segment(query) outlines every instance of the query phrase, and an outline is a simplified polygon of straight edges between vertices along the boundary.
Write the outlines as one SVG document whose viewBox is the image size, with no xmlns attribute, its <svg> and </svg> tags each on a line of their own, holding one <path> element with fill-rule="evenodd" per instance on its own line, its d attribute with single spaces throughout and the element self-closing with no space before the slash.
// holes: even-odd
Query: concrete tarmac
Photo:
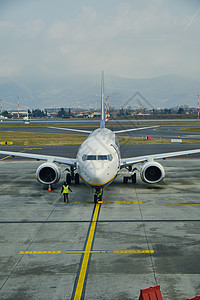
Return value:
<svg viewBox="0 0 200 300">
<path fill-rule="evenodd" d="M 200 254 L 199 249 L 200 237 L 199 233 L 200 217 L 200 160 L 195 157 L 188 159 L 173 159 L 161 161 L 166 171 L 166 177 L 164 181 L 155 185 L 149 185 L 142 182 L 138 174 L 136 184 L 129 183 L 124 185 L 120 176 L 104 190 L 104 203 L 95 208 L 92 190 L 83 183 L 71 185 L 70 204 L 63 204 L 62 199 L 59 194 L 64 176 L 64 172 L 61 180 L 53 189 L 51 193 L 35 180 L 35 172 L 41 162 L 10 159 L 0 162 L 0 274 L 0 299 L 75 299 L 79 291 L 86 300 L 139 299 L 140 289 L 159 284 L 164 300 L 182 300 L 200 294 Z M 85 270 L 82 265 L 83 261 L 87 262 Z M 124 157 L 129 152 L 124 151 Z M 84 274 L 81 280 L 79 274 Z"/>
</svg>

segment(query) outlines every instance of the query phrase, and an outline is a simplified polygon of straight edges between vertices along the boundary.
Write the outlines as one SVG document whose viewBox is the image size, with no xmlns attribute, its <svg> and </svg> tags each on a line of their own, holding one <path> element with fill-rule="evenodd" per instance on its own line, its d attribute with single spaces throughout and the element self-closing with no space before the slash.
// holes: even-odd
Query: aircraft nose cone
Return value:
<svg viewBox="0 0 200 300">
<path fill-rule="evenodd" d="M 104 180 L 105 175 L 103 174 L 106 173 L 100 170 L 90 170 L 90 174 L 89 175 L 93 184 L 103 184 L 105 179 Z"/>
<path fill-rule="evenodd" d="M 103 184 L 107 181 L 106 178 L 107 172 L 104 170 L 92 168 L 85 170 L 85 174 L 86 180 L 90 183 L 94 185 L 99 185 Z"/>
</svg>

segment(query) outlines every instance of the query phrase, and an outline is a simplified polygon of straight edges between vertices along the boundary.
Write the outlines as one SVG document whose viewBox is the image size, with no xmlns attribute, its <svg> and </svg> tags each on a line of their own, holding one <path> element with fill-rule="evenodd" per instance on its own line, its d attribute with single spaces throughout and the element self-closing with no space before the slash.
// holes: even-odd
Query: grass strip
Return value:
<svg viewBox="0 0 200 300">
<path fill-rule="evenodd" d="M 200 132 L 200 127 L 192 127 L 188 128 L 180 128 L 176 130 L 184 131 L 195 132 Z"/>
<path fill-rule="evenodd" d="M 66 145 L 78 145 L 82 144 L 87 137 L 87 135 L 72 134 L 61 134 L 43 133 L 21 132 L 11 131 L 7 132 L 3 131 L 0 131 L 0 142 L 13 142 L 13 146 L 42 146 L 59 145 L 57 146 Z M 145 137 L 130 137 L 120 136 L 118 137 L 120 145 L 135 144 L 172 144 L 170 139 L 153 138 L 147 141 Z M 199 143 L 199 140 L 187 140 L 183 139 L 182 142 L 185 143 Z M 3 146 L 0 147 L 3 148 Z"/>
<path fill-rule="evenodd" d="M 43 133 L 21 132 L 16 132 L 12 131 L 8 132 L 0 131 L 0 142 L 13 142 L 13 145 L 18 146 L 37 146 L 64 145 L 79 145 L 86 139 L 87 135 L 69 134 L 63 134 Z"/>
</svg>

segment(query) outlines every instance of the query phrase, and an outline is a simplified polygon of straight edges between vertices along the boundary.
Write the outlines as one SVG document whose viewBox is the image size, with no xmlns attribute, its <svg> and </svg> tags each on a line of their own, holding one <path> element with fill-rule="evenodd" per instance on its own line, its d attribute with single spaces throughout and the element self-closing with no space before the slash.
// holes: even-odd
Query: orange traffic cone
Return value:
<svg viewBox="0 0 200 300">
<path fill-rule="evenodd" d="M 48 192 L 52 192 L 51 187 L 51 185 L 49 183 Z"/>
</svg>

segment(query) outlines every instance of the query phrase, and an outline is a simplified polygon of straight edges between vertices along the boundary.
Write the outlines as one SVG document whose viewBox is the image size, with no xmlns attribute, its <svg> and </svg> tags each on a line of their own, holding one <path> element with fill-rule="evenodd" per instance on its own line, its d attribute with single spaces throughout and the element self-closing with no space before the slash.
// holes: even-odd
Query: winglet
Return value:
<svg viewBox="0 0 200 300">
<path fill-rule="evenodd" d="M 105 102 L 104 87 L 104 73 L 102 70 L 101 81 L 101 115 L 100 128 L 105 128 Z"/>
</svg>

